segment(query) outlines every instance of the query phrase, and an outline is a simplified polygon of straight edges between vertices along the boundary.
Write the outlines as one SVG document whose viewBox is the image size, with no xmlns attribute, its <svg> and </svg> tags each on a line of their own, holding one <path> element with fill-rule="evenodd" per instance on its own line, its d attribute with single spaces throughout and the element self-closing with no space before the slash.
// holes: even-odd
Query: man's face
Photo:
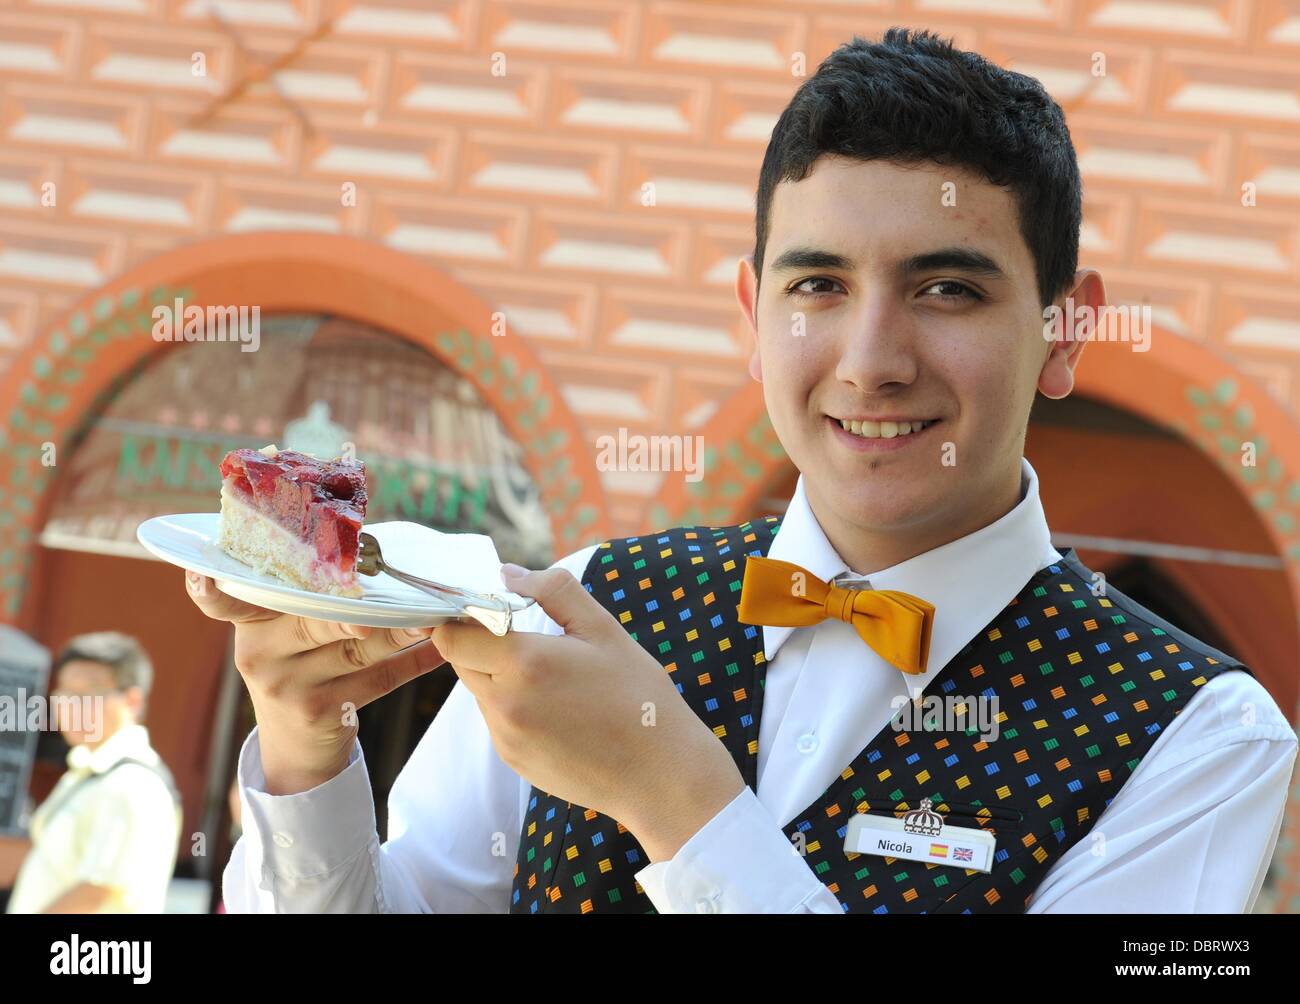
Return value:
<svg viewBox="0 0 1300 1004">
<path fill-rule="evenodd" d="M 134 713 L 127 694 L 118 689 L 114 675 L 110 668 L 96 662 L 74 659 L 61 667 L 56 678 L 51 697 L 64 699 L 53 703 L 57 726 L 68 744 L 73 746 L 85 743 L 95 747 L 132 718 Z"/>
<path fill-rule="evenodd" d="M 912 166 L 823 155 L 805 180 L 778 184 L 773 197 L 760 291 L 753 304 L 751 264 L 743 263 L 737 293 L 758 335 L 751 372 L 762 381 L 768 413 L 789 456 L 803 474 L 808 497 L 819 517 L 852 532 L 905 531 L 919 540 L 946 526 L 965 534 L 1000 514 L 969 524 L 1017 485 L 1027 417 L 1040 377 L 1062 360 L 1050 360 L 1033 261 L 1019 231 L 1013 195 L 962 170 L 930 164 Z M 864 420 L 872 439 L 842 428 L 841 420 Z M 882 419 L 910 420 L 911 433 L 872 423 Z"/>
</svg>

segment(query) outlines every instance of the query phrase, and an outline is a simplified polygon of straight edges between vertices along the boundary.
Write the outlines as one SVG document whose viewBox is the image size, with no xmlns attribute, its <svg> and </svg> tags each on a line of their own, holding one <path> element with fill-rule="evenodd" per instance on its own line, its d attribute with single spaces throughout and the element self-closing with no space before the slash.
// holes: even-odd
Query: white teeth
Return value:
<svg viewBox="0 0 1300 1004">
<path fill-rule="evenodd" d="M 933 421 L 881 422 L 840 420 L 841 427 L 848 431 L 866 438 L 894 438 L 918 432 L 931 425 Z"/>
</svg>

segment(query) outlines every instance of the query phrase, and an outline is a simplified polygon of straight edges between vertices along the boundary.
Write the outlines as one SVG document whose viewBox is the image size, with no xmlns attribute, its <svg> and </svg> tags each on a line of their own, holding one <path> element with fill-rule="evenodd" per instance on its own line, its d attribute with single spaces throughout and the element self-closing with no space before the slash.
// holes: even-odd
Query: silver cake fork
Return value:
<svg viewBox="0 0 1300 1004">
<path fill-rule="evenodd" d="M 379 543 L 373 535 L 363 532 L 359 536 L 359 543 L 356 570 L 362 575 L 373 576 L 383 572 L 402 582 L 446 600 L 457 608 L 458 612 L 481 623 L 497 636 L 504 636 L 510 628 L 513 609 L 508 601 L 498 596 L 466 590 L 425 579 L 394 568 L 383 559 Z"/>
</svg>

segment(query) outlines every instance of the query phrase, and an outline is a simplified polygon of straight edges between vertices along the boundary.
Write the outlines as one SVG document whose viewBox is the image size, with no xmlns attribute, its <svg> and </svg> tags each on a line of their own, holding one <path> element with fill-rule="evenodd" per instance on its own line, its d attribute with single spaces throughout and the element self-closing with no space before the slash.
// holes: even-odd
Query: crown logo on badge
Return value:
<svg viewBox="0 0 1300 1004">
<path fill-rule="evenodd" d="M 926 797 L 921 800 L 920 807 L 905 814 L 903 818 L 905 832 L 928 836 L 936 836 L 940 834 L 943 826 L 943 817 L 936 812 L 932 811 L 932 802 L 930 798 Z"/>
</svg>

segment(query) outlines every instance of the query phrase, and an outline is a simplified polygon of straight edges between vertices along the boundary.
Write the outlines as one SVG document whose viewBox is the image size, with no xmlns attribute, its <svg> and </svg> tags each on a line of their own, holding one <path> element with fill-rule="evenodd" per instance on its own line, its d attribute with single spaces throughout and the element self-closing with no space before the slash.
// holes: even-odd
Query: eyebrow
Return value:
<svg viewBox="0 0 1300 1004">
<path fill-rule="evenodd" d="M 951 246 L 915 255 L 897 262 L 894 267 L 895 273 L 902 277 L 916 273 L 938 269 L 949 269 L 994 280 L 1007 279 L 1007 274 L 991 256 L 969 247 Z M 775 273 L 818 268 L 852 271 L 856 266 L 852 259 L 841 254 L 813 247 L 801 246 L 785 250 L 771 263 L 770 270 Z"/>
</svg>

